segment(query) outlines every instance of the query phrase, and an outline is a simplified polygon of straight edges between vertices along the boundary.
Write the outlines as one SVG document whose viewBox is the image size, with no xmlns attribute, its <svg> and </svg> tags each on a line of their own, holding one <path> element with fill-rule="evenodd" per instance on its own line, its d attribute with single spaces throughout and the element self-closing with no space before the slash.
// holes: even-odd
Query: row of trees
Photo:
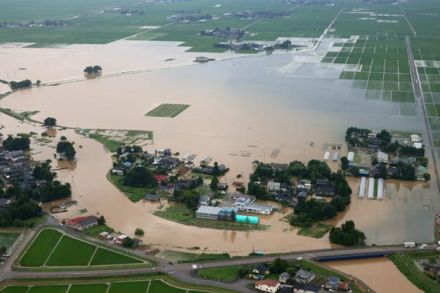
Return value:
<svg viewBox="0 0 440 293">
<path fill-rule="evenodd" d="M 94 65 L 96 66 L 88 66 L 84 69 L 84 73 L 89 74 L 97 74 L 102 72 L 102 67 L 98 65 Z"/>
<path fill-rule="evenodd" d="M 9 85 L 12 90 L 16 90 L 24 88 L 28 88 L 32 86 L 32 82 L 28 79 L 20 81 L 17 81 L 19 82 L 13 81 L 9 82 Z"/>
</svg>

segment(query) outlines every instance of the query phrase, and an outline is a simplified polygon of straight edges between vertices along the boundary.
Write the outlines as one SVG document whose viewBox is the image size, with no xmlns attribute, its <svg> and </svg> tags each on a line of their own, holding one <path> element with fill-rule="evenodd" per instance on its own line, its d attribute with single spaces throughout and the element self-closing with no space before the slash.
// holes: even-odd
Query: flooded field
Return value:
<svg viewBox="0 0 440 293">
<path fill-rule="evenodd" d="M 318 63 L 333 40 L 327 40 L 317 51 L 267 56 L 259 56 L 226 60 L 207 64 L 181 67 L 30 89 L 17 92 L 0 101 L 0 106 L 21 111 L 32 110 L 40 111 L 33 118 L 41 121 L 48 116 L 56 117 L 60 125 L 91 129 L 131 129 L 153 131 L 154 142 L 146 148 L 150 151 L 158 148 L 169 147 L 181 153 L 196 153 L 201 157 L 208 155 L 231 168 L 226 178 L 230 184 L 238 174 L 247 179 L 254 160 L 269 162 L 286 162 L 298 160 L 322 159 L 324 145 L 332 143 L 343 144 L 346 127 L 353 125 L 375 129 L 383 128 L 424 133 L 423 120 L 418 116 L 401 116 L 399 103 L 365 99 L 365 91 L 354 87 L 352 81 L 338 79 L 343 66 Z M 78 149 L 78 164 L 74 170 L 60 170 L 59 177 L 73 185 L 73 199 L 79 203 L 61 218 L 76 215 L 86 207 L 89 213 L 105 215 L 108 224 L 118 230 L 131 235 L 137 227 L 145 230 L 145 242 L 167 249 L 185 249 L 196 245 L 211 252 L 229 252 L 233 254 L 247 254 L 254 249 L 269 252 L 280 252 L 331 247 L 327 238 L 315 239 L 298 236 L 286 222 L 270 219 L 271 228 L 266 231 L 244 232 L 212 230 L 177 224 L 152 215 L 153 209 L 147 204 L 131 202 L 106 180 L 106 174 L 111 166 L 110 156 L 99 143 L 68 130 L 59 132 L 83 147 Z M 433 208 L 431 204 L 435 194 L 432 187 L 417 184 L 413 186 L 387 184 L 386 199 L 381 201 L 356 200 L 357 192 L 353 181 L 353 204 L 340 220 L 353 219 L 359 228 L 365 231 L 369 243 L 383 244 L 400 243 L 405 240 L 428 241 L 432 239 Z M 176 118 L 145 117 L 146 113 L 162 103 L 191 105 Z M 1 114 L 1 124 L 5 124 L 4 133 L 21 132 L 28 126 L 17 128 L 18 122 Z M 54 142 L 40 147 L 36 154 L 37 158 L 52 158 Z M 129 55 L 126 67 L 134 66 Z M 61 73 L 56 65 L 53 70 Z M 334 169 L 337 163 L 329 163 Z M 15 74 L 3 69 L 6 74 Z"/>
<path fill-rule="evenodd" d="M 422 292 L 409 281 L 406 278 L 394 265 L 388 258 L 377 258 L 375 259 L 342 261 L 326 262 L 325 265 L 353 276 L 365 282 L 370 288 L 379 293 L 395 292 L 404 293 L 413 293 Z"/>
</svg>

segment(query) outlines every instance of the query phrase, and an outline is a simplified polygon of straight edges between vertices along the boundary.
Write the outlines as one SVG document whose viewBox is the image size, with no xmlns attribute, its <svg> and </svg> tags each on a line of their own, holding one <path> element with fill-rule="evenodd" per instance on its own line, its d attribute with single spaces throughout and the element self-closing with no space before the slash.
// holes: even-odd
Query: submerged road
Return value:
<svg viewBox="0 0 440 293">
<path fill-rule="evenodd" d="M 425 125 L 428 137 L 429 148 L 432 156 L 437 186 L 437 195 L 440 194 L 440 179 L 438 169 L 438 162 L 435 151 L 434 139 L 432 133 L 431 125 L 430 124 L 427 110 L 419 75 L 416 66 L 412 49 L 410 37 L 406 35 L 405 40 L 411 76 L 415 96 L 417 102 L 421 108 L 424 118 Z M 434 212 L 438 212 L 439 210 L 438 206 L 433 205 Z"/>
</svg>

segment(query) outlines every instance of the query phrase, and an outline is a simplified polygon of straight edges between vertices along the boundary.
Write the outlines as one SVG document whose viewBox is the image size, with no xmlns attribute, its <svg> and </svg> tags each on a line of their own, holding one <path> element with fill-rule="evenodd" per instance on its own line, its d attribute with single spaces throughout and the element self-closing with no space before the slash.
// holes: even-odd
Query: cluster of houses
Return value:
<svg viewBox="0 0 440 293">
<path fill-rule="evenodd" d="M 208 156 L 202 157 L 196 166 L 195 160 L 198 155 L 192 154 L 185 154 L 181 156 L 177 153 L 173 154 L 170 148 L 156 150 L 153 154 L 145 151 L 139 151 L 134 153 L 128 150 L 114 156 L 114 165 L 111 171 L 113 175 L 123 176 L 131 169 L 138 166 L 146 166 L 154 172 L 154 177 L 158 184 L 158 192 L 172 194 L 174 190 L 191 189 L 200 184 L 199 174 L 212 175 L 222 175 L 230 170 L 223 164 L 212 163 L 212 158 Z M 146 194 L 145 200 L 154 202 L 160 200 L 159 196 L 154 193 L 152 194 Z M 217 190 L 225 191 L 229 188 L 225 182 L 219 182 L 217 186 Z"/>
<path fill-rule="evenodd" d="M 6 186 L 11 185 L 15 185 L 19 187 L 23 190 L 29 190 L 36 186 L 39 186 L 43 184 L 47 183 L 46 180 L 37 180 L 32 176 L 34 168 L 30 159 L 26 152 L 22 150 L 12 151 L 5 150 L 0 147 L 0 180 L 2 180 Z"/>
<path fill-rule="evenodd" d="M 287 16 L 289 16 L 294 12 L 290 11 L 257 11 L 245 10 L 247 11 L 231 12 L 224 13 L 224 16 L 229 17 L 234 17 L 243 20 L 264 19 L 262 18 L 270 19 L 279 18 Z"/>
<path fill-rule="evenodd" d="M 99 221 L 98 217 L 91 215 L 88 216 L 83 216 L 77 217 L 70 219 L 65 220 L 61 223 L 65 225 L 65 226 L 81 232 L 88 230 L 99 225 Z M 115 234 L 103 231 L 99 235 L 99 237 L 104 240 L 112 241 L 117 244 L 122 245 L 124 241 L 128 236 L 123 234 Z M 142 240 L 137 238 L 133 238 L 133 247 L 137 247 L 142 244 Z"/>
<path fill-rule="evenodd" d="M 246 31 L 238 28 L 236 28 L 228 27 L 223 29 L 217 28 L 213 29 L 209 29 L 201 31 L 200 34 L 202 36 L 216 37 L 217 38 L 231 40 L 239 40 L 243 38 L 246 34 Z"/>
<path fill-rule="evenodd" d="M 300 269 L 293 275 L 291 275 L 287 272 L 283 272 L 278 276 L 278 280 L 272 279 L 265 279 L 270 272 L 268 267 L 264 264 L 259 264 L 250 273 L 249 277 L 257 280 L 255 283 L 255 289 L 261 292 L 276 293 L 276 292 L 283 293 L 296 293 L 339 292 L 352 292 L 350 284 L 341 280 L 340 278 L 333 276 L 325 279 L 317 276 L 315 273 L 309 270 Z"/>
<path fill-rule="evenodd" d="M 0 29 L 3 28 L 13 29 L 16 28 L 48 28 L 65 27 L 71 25 L 71 22 L 64 20 L 45 20 L 43 21 L 39 21 L 21 22 L 23 23 L 17 22 L 0 22 Z"/>
<path fill-rule="evenodd" d="M 421 259 L 416 262 L 420 265 L 419 266 L 423 269 L 423 272 L 438 282 L 440 282 L 440 258 L 438 257 L 433 257 L 429 259 Z"/>
</svg>

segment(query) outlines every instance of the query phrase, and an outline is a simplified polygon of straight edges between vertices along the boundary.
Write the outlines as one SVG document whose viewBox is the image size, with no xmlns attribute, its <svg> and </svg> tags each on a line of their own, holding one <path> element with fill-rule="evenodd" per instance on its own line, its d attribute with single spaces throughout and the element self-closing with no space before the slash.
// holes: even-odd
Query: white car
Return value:
<svg viewBox="0 0 440 293">
<path fill-rule="evenodd" d="M 421 244 L 419 247 L 419 249 L 424 249 L 429 246 L 426 244 Z"/>
</svg>

